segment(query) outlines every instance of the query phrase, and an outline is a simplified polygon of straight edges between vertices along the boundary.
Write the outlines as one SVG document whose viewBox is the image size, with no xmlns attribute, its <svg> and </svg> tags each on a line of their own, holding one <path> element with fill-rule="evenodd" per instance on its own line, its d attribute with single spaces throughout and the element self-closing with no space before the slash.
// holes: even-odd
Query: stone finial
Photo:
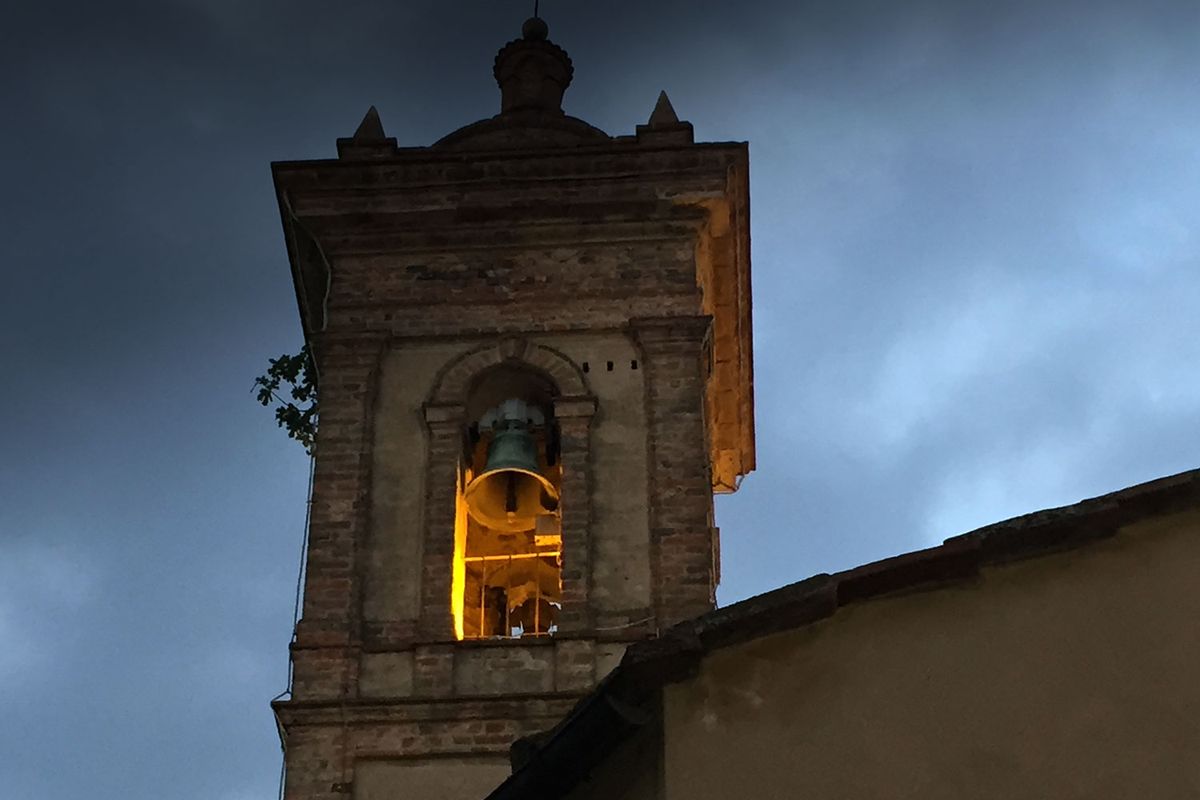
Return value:
<svg viewBox="0 0 1200 800">
<path fill-rule="evenodd" d="M 337 139 L 338 158 L 347 159 L 368 159 L 385 158 L 394 154 L 396 149 L 396 139 L 386 136 L 377 109 L 371 105 L 352 136 Z"/>
<path fill-rule="evenodd" d="M 548 37 L 548 25 L 537 15 L 526 20 L 522 27 L 522 39 L 529 41 L 545 41 Z"/>
<path fill-rule="evenodd" d="M 665 91 L 661 91 L 647 124 L 636 126 L 637 139 L 640 143 L 653 144 L 691 144 L 694 140 L 693 129 L 690 123 L 679 119 Z"/>
<path fill-rule="evenodd" d="M 648 122 L 650 128 L 673 127 L 679 125 L 680 121 L 665 91 L 661 91 Z"/>
<path fill-rule="evenodd" d="M 379 141 L 387 139 L 379 115 L 374 105 L 371 105 L 352 136 L 353 140 L 358 142 L 369 141 Z"/>
<path fill-rule="evenodd" d="M 537 16 L 526 21 L 522 29 L 522 38 L 508 43 L 500 50 L 495 59 L 494 74 L 502 94 L 502 113 L 531 110 L 562 114 L 562 98 L 573 77 L 573 66 L 567 53 L 548 39 L 548 25 Z"/>
</svg>

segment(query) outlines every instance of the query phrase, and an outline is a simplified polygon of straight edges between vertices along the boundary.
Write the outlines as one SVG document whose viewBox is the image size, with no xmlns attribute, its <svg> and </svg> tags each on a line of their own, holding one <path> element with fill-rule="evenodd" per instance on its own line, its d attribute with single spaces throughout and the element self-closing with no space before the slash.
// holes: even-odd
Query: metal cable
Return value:
<svg viewBox="0 0 1200 800">
<path fill-rule="evenodd" d="M 293 622 L 289 644 L 286 685 L 284 690 L 270 700 L 272 704 L 290 693 L 293 687 L 294 669 L 289 646 L 295 642 L 300 612 L 306 561 L 313 500 L 312 496 L 315 470 L 315 458 L 310 455 L 306 505 L 293 609 Z M 279 800 L 283 800 L 286 772 L 286 749 L 283 736 L 283 732 L 276 713 L 276 723 L 279 730 L 282 751 L 278 796 Z"/>
</svg>

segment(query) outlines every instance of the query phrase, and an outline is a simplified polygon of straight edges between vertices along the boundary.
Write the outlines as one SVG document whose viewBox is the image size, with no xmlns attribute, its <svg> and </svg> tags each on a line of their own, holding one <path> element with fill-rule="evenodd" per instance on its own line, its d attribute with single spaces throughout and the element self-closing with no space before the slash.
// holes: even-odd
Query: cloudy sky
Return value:
<svg viewBox="0 0 1200 800">
<path fill-rule="evenodd" d="M 542 14 L 577 66 L 566 109 L 612 133 L 631 133 L 664 88 L 701 139 L 751 141 L 759 470 L 718 507 L 724 547 L 723 604 L 800 578 L 928 545 L 982 524 L 1200 466 L 1200 237 L 1200 48 L 1200 5 L 1190 2 L 686 2 L 544 0 Z M 274 0 L 128 0 L 75 4 L 48 0 L 8 10 L 0 55 L 3 145 L 0 449 L 0 795 L 39 799 L 270 800 L 277 789 L 279 750 L 267 701 L 284 686 L 308 462 L 253 401 L 251 382 L 270 356 L 298 348 L 300 334 L 268 164 L 273 160 L 329 157 L 372 103 L 402 145 L 422 145 L 499 109 L 490 62 L 528 13 L 527 3 Z"/>
</svg>

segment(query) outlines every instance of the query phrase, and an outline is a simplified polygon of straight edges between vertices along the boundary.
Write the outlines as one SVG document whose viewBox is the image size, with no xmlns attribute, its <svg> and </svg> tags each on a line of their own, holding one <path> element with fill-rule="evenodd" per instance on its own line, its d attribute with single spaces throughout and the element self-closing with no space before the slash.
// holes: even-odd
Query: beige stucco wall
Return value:
<svg viewBox="0 0 1200 800">
<path fill-rule="evenodd" d="M 710 654 L 695 679 L 667 687 L 664 699 L 665 726 L 664 771 L 665 800 L 705 798 L 1004 798 L 1200 798 L 1200 513 L 1163 518 L 1077 550 L 987 569 L 979 582 L 849 605 L 824 622 Z M 657 795 L 645 791 L 624 796 L 645 799 Z"/>
<path fill-rule="evenodd" d="M 470 343 L 408 343 L 389 348 L 381 360 L 374 422 L 373 461 L 371 496 L 371 523 L 363 601 L 366 620 L 406 620 L 418 617 L 419 609 L 427 438 L 422 409 L 437 374 L 451 359 L 469 349 Z"/>
<path fill-rule="evenodd" d="M 650 546 L 647 489 L 647 423 L 645 413 L 644 367 L 639 354 L 626 333 L 609 333 L 563 336 L 541 342 L 564 353 L 577 364 L 588 363 L 587 382 L 597 398 L 597 411 L 592 423 L 592 573 L 591 602 L 601 614 L 600 624 L 606 611 L 620 618 L 622 611 L 645 617 L 651 605 Z M 606 368 L 609 361 L 614 364 L 611 372 Z"/>
</svg>

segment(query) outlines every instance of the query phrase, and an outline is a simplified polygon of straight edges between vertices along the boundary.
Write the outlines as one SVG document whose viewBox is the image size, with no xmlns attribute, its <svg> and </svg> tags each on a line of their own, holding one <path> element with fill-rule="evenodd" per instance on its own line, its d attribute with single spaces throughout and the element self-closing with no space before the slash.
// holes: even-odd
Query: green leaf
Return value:
<svg viewBox="0 0 1200 800">
<path fill-rule="evenodd" d="M 282 355 L 278 358 L 268 360 L 268 371 L 254 380 L 252 388 L 257 390 L 255 399 L 266 408 L 276 402 L 275 417 L 277 425 L 286 430 L 289 437 L 301 443 L 311 455 L 315 444 L 318 421 L 317 390 L 315 379 L 316 374 L 310 350 L 306 344 L 297 355 Z M 284 400 L 278 392 L 285 384 L 292 401 Z"/>
</svg>

